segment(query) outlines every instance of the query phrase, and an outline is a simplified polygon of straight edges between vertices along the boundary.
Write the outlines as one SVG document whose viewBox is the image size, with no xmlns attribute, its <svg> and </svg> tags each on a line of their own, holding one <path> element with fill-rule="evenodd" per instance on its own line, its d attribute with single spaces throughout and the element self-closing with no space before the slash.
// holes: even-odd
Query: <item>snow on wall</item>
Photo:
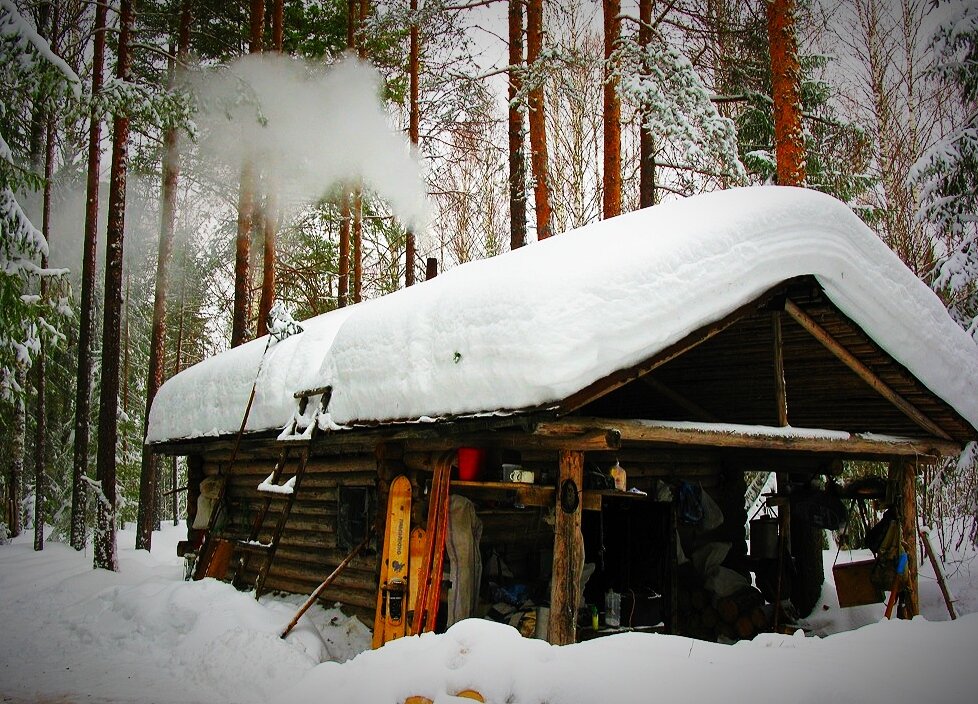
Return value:
<svg viewBox="0 0 978 704">
<path fill-rule="evenodd" d="M 272 347 L 263 368 L 248 430 L 282 427 L 292 417 L 294 391 L 333 385 L 330 414 L 333 422 L 400 420 L 526 408 L 559 401 L 612 372 L 635 365 L 706 324 L 719 319 L 784 280 L 804 274 L 815 274 L 832 301 L 890 354 L 973 425 L 978 426 L 978 347 L 951 319 L 937 297 L 843 203 L 815 191 L 782 187 L 753 187 L 704 194 L 609 219 L 494 258 L 462 265 L 428 282 L 305 322 L 306 332 Z M 161 387 L 150 416 L 148 442 L 237 431 L 265 342 L 263 338 L 212 358 L 177 375 Z"/>
</svg>

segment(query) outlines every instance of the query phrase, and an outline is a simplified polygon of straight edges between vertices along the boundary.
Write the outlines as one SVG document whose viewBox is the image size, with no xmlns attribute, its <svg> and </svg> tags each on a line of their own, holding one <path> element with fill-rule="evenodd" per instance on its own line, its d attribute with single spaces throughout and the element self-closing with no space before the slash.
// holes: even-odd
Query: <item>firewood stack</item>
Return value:
<svg viewBox="0 0 978 704">
<path fill-rule="evenodd" d="M 735 639 L 749 639 L 761 632 L 768 630 L 768 619 L 763 609 L 764 603 L 764 598 L 758 590 L 752 587 L 747 587 L 717 601 L 716 608 L 722 624 L 720 632 Z"/>
<path fill-rule="evenodd" d="M 764 598 L 758 590 L 752 587 L 747 587 L 726 597 L 714 601 L 711 593 L 701 587 L 694 587 L 687 590 L 680 590 L 678 604 L 680 628 L 682 635 L 695 638 L 715 641 L 721 636 L 731 640 L 751 639 L 759 633 L 769 630 L 770 626 L 768 617 L 764 609 Z"/>
</svg>

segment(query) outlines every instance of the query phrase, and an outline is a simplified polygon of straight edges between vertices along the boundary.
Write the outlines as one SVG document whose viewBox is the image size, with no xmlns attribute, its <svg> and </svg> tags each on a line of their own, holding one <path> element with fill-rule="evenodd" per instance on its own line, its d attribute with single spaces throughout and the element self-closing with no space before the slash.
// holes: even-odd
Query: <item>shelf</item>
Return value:
<svg viewBox="0 0 978 704">
<path fill-rule="evenodd" d="M 515 502 L 524 506 L 546 507 L 555 506 L 555 487 L 549 486 L 511 482 L 489 481 L 485 482 L 477 481 L 464 481 L 458 480 L 451 483 L 451 489 L 466 494 L 497 495 L 502 493 L 513 497 Z M 589 510 L 600 511 L 602 507 L 602 498 L 606 496 L 618 498 L 637 499 L 649 499 L 648 495 L 610 490 L 584 490 L 583 495 L 583 510 Z"/>
</svg>

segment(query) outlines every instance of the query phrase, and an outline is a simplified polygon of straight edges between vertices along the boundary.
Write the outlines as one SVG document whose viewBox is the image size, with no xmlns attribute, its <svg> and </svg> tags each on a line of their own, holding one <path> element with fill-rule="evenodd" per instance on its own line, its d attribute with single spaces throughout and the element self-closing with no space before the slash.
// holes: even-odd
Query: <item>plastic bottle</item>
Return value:
<svg viewBox="0 0 978 704">
<path fill-rule="evenodd" d="M 611 468 L 609 473 L 614 482 L 615 490 L 623 492 L 627 490 L 626 472 L 616 460 L 615 465 Z"/>
</svg>

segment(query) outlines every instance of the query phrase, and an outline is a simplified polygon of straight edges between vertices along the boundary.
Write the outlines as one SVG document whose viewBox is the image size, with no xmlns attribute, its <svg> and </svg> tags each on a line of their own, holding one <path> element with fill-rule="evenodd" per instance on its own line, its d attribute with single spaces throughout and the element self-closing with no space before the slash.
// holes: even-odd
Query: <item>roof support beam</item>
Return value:
<svg viewBox="0 0 978 704">
<path fill-rule="evenodd" d="M 951 440 L 950 436 L 940 427 L 897 393 L 864 364 L 854 356 L 813 319 L 790 299 L 785 300 L 785 311 L 824 346 L 828 350 L 861 378 L 878 393 L 889 401 L 908 417 L 929 433 L 945 440 Z"/>
<path fill-rule="evenodd" d="M 612 429 L 618 431 L 622 442 L 635 442 L 692 446 L 825 453 L 879 457 L 932 455 L 952 456 L 960 453 L 962 447 L 955 442 L 932 438 L 907 438 L 884 436 L 850 434 L 839 431 L 793 428 L 788 430 L 762 426 L 741 426 L 659 422 L 642 420 L 571 417 L 549 422 L 540 422 L 535 433 L 544 436 L 563 436 L 580 433 L 591 433 Z"/>
<path fill-rule="evenodd" d="M 784 369 L 783 337 L 782 330 L 781 311 L 773 311 L 772 317 L 775 387 L 778 424 L 781 428 L 788 426 L 788 414 L 786 388 Z"/>
<path fill-rule="evenodd" d="M 677 405 L 691 414 L 697 420 L 705 422 L 719 422 L 718 418 L 702 407 L 692 401 L 682 394 L 676 391 L 671 387 L 663 383 L 650 374 L 640 377 L 641 381 L 658 393 L 674 402 Z"/>
</svg>

